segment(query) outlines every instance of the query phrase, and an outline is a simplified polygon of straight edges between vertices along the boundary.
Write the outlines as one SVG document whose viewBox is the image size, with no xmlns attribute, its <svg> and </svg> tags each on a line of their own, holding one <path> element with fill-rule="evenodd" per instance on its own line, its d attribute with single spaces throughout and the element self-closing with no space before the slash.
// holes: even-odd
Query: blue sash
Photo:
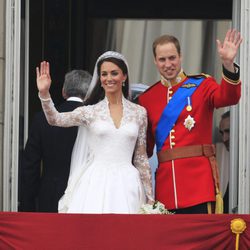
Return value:
<svg viewBox="0 0 250 250">
<path fill-rule="evenodd" d="M 187 98 L 191 96 L 204 79 L 205 78 L 189 78 L 189 79 L 185 81 L 172 97 L 172 98 L 169 102 L 164 109 L 156 128 L 156 141 L 157 151 L 158 153 L 161 149 L 171 130 L 179 116 L 184 107 L 187 105 Z"/>
</svg>

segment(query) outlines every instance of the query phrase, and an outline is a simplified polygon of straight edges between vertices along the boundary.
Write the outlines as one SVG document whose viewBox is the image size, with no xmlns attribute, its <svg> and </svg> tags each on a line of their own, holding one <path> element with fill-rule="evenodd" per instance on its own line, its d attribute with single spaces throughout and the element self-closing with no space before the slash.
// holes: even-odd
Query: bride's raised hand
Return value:
<svg viewBox="0 0 250 250">
<path fill-rule="evenodd" d="M 40 93 L 41 97 L 45 97 L 49 95 L 49 90 L 51 85 L 50 68 L 49 62 L 44 61 L 40 63 L 40 68 L 38 67 L 36 67 L 36 77 L 37 87 Z"/>
</svg>

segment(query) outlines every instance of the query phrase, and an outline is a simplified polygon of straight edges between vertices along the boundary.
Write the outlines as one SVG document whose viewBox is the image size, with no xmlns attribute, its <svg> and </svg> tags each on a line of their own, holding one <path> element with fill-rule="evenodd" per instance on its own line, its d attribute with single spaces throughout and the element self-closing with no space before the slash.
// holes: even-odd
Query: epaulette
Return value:
<svg viewBox="0 0 250 250">
<path fill-rule="evenodd" d="M 155 86 L 158 82 L 155 83 L 147 88 L 146 90 L 137 95 L 133 101 L 133 102 L 137 104 L 140 102 L 138 100 L 140 96 L 147 92 L 148 90 Z"/>
<path fill-rule="evenodd" d="M 150 86 L 143 92 L 139 95 L 141 95 L 147 92 L 151 89 L 156 85 L 160 82 L 159 81 Z"/>
<path fill-rule="evenodd" d="M 205 78 L 212 77 L 210 75 L 203 73 L 199 74 L 189 75 L 187 75 L 187 77 L 198 78 Z"/>
</svg>

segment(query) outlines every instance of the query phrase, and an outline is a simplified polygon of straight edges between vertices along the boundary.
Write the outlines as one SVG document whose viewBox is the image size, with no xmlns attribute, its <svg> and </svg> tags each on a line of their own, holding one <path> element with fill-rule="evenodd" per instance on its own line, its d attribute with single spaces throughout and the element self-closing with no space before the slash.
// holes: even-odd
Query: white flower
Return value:
<svg viewBox="0 0 250 250">
<path fill-rule="evenodd" d="M 140 209 L 139 213 L 142 214 L 174 214 L 170 212 L 169 212 L 161 202 L 157 201 L 155 201 L 153 205 L 147 204 L 142 205 L 142 207 Z"/>
</svg>

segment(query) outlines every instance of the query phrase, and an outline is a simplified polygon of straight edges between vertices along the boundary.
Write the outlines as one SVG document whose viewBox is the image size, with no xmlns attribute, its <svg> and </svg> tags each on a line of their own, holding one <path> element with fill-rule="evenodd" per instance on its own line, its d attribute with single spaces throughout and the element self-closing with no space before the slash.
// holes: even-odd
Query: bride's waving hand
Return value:
<svg viewBox="0 0 250 250">
<path fill-rule="evenodd" d="M 36 67 L 36 75 L 37 87 L 39 91 L 39 94 L 41 98 L 48 98 L 50 97 L 49 90 L 51 85 L 50 68 L 49 62 L 44 61 L 40 63 L 40 68 L 38 67 Z"/>
</svg>

